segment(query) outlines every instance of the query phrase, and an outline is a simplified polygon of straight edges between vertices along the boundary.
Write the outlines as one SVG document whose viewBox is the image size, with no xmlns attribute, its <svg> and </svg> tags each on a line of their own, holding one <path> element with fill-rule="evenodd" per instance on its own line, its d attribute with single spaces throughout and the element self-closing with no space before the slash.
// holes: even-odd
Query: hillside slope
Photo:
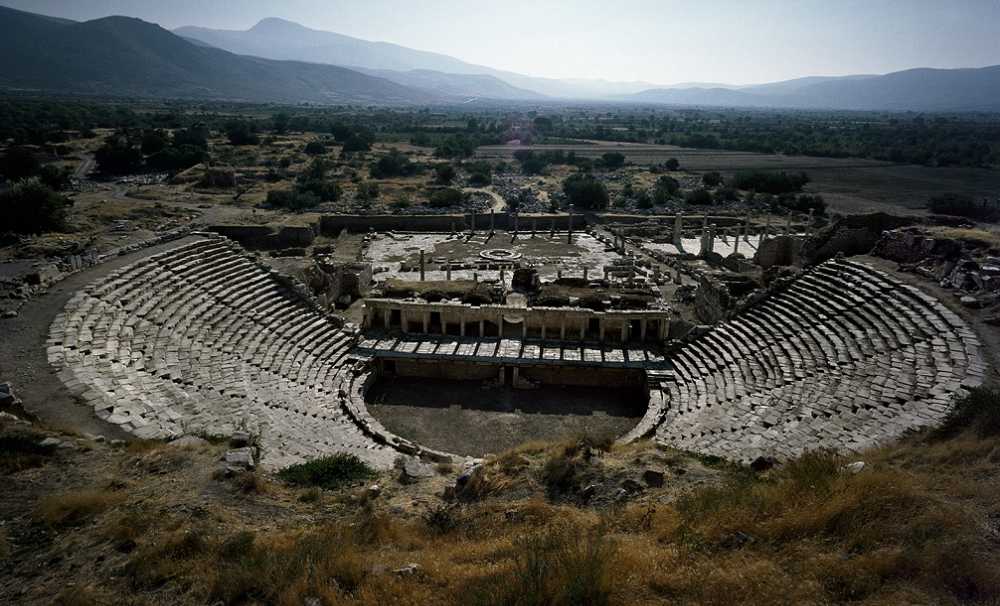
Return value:
<svg viewBox="0 0 1000 606">
<path fill-rule="evenodd" d="M 443 99 L 431 93 L 341 67 L 240 56 L 218 49 L 195 45 L 155 25 L 131 18 L 111 17 L 80 23 L 57 21 L 44 17 L 0 7 L 0 54 L 7 59 L 0 73 L 0 87 L 92 94 L 243 100 L 249 101 L 333 103 L 356 102 L 383 104 L 432 103 Z"/>
</svg>

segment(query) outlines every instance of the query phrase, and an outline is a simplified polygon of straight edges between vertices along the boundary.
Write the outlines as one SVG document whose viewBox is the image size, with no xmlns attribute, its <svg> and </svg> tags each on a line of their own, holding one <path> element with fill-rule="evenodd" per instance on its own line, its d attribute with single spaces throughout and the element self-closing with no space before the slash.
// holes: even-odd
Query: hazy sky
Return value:
<svg viewBox="0 0 1000 606">
<path fill-rule="evenodd" d="M 643 80 L 663 84 L 692 81 L 746 84 L 804 76 L 886 72 L 915 67 L 975 67 L 1000 64 L 1000 0 L 565 0 L 282 0 L 0 0 L 0 5 L 81 20 L 116 14 L 134 16 L 171 28 L 187 24 L 226 29 L 247 29 L 264 17 L 281 17 L 315 28 L 452 55 L 469 62 L 540 76 Z"/>
</svg>

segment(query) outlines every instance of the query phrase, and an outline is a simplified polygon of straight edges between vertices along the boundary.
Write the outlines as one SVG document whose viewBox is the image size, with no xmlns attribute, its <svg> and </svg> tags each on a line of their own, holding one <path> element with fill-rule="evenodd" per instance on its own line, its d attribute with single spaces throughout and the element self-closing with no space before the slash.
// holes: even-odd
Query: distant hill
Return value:
<svg viewBox="0 0 1000 606">
<path fill-rule="evenodd" d="M 84 22 L 65 21 L 0 7 L 0 56 L 4 56 L 4 67 L 0 71 L 0 87 L 92 94 L 282 102 L 405 104 L 442 102 L 449 99 L 432 93 L 341 67 L 240 56 L 220 49 L 196 45 L 156 25 L 132 18 L 111 17 Z"/>
<path fill-rule="evenodd" d="M 621 97 L 623 101 L 647 103 L 716 106 L 779 107 L 814 109 L 880 110 L 944 111 L 1000 111 L 1000 66 L 965 69 L 914 69 L 882 75 L 851 76 L 834 78 L 812 77 L 762 85 L 743 87 L 737 90 L 716 88 L 652 89 Z"/>
<path fill-rule="evenodd" d="M 189 26 L 173 30 L 176 34 L 236 53 L 275 59 L 309 61 L 368 70 L 390 70 L 394 72 L 422 72 L 408 75 L 384 74 L 400 83 L 421 77 L 430 89 L 442 93 L 449 90 L 462 90 L 469 94 L 500 99 L 536 99 L 546 96 L 568 98 L 604 98 L 638 92 L 656 86 L 647 82 L 615 82 L 596 79 L 574 79 L 564 80 L 529 76 L 469 63 L 447 55 L 413 49 L 390 43 L 364 40 L 337 33 L 312 29 L 290 21 L 268 17 L 246 31 L 220 30 Z M 432 78 L 424 72 L 458 75 L 490 76 L 512 87 L 508 89 L 496 88 L 496 82 L 488 80 L 478 81 L 485 88 L 476 88 L 477 82 L 472 80 L 445 79 L 439 76 Z"/>
<path fill-rule="evenodd" d="M 463 98 L 482 98 L 500 100 L 545 100 L 546 96 L 530 90 L 519 88 L 491 75 L 483 74 L 457 74 L 428 70 L 415 70 L 403 71 L 370 69 L 355 67 L 357 71 L 389 80 L 407 86 L 428 90 L 439 94 Z"/>
</svg>

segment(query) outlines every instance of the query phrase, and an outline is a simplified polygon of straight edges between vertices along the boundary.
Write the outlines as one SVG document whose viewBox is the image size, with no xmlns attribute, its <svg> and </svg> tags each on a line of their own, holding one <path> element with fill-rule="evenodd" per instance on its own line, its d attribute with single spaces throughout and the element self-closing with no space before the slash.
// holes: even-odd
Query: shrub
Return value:
<svg viewBox="0 0 1000 606">
<path fill-rule="evenodd" d="M 954 408 L 943 424 L 931 435 L 937 439 L 948 438 L 968 430 L 980 438 L 988 438 L 1000 435 L 1000 390 L 984 387 L 978 387 L 971 390 L 968 395 L 957 402 Z"/>
<path fill-rule="evenodd" d="M 62 231 L 66 229 L 67 209 L 73 204 L 70 200 L 47 187 L 36 178 L 18 181 L 7 191 L 0 193 L 0 210 L 4 213 L 6 229 L 15 233 L 32 234 L 53 231 Z"/>
<path fill-rule="evenodd" d="M 142 150 L 128 137 L 127 133 L 116 133 L 106 139 L 103 144 L 95 153 L 95 160 L 99 171 L 106 174 L 125 174 L 137 172 L 142 168 L 143 160 Z"/>
<path fill-rule="evenodd" d="M 302 486 L 313 486 L 326 489 L 335 489 L 354 482 L 374 477 L 376 473 L 373 469 L 354 455 L 344 454 L 336 454 L 288 467 L 280 471 L 278 475 L 284 480 L 292 484 Z"/>
</svg>

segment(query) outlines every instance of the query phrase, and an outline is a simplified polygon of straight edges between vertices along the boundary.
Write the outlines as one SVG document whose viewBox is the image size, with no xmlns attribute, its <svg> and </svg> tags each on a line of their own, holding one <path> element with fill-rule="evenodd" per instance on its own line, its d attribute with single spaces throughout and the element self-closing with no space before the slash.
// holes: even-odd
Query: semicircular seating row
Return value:
<svg viewBox="0 0 1000 606">
<path fill-rule="evenodd" d="M 631 437 L 653 434 L 657 441 L 674 447 L 747 463 L 759 457 L 790 458 L 811 450 L 857 451 L 900 437 L 905 431 L 940 423 L 951 410 L 955 397 L 982 383 L 985 370 L 976 335 L 955 313 L 919 290 L 861 263 L 835 258 L 808 271 L 784 288 L 731 320 L 719 325 L 672 354 L 675 376 L 652 393 L 650 412 Z"/>
<path fill-rule="evenodd" d="M 205 238 L 142 259 L 87 286 L 69 301 L 50 327 L 48 355 L 61 380 L 102 418 L 142 438 L 169 438 L 185 434 L 228 435 L 243 426 L 260 434 L 263 464 L 273 469 L 334 452 L 349 452 L 378 467 L 389 467 L 402 450 L 414 450 L 412 445 L 389 434 L 366 413 L 358 389 L 368 378 L 367 363 L 348 355 L 355 337 L 332 323 L 236 245 L 223 238 Z"/>
</svg>

